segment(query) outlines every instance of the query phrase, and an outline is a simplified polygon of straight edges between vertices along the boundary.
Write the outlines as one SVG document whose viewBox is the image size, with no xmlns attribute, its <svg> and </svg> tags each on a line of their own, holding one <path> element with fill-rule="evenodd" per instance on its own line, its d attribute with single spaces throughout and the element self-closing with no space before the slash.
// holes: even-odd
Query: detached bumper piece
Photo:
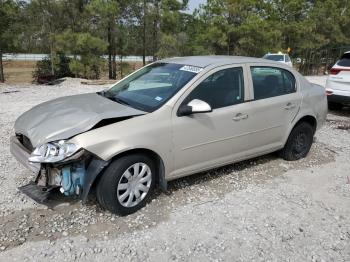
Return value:
<svg viewBox="0 0 350 262">
<path fill-rule="evenodd" d="M 55 188 L 51 188 L 43 187 L 38 185 L 34 182 L 32 182 L 28 184 L 20 187 L 18 188 L 21 192 L 25 194 L 29 197 L 33 199 L 35 201 L 41 204 L 47 204 L 53 189 Z"/>
</svg>

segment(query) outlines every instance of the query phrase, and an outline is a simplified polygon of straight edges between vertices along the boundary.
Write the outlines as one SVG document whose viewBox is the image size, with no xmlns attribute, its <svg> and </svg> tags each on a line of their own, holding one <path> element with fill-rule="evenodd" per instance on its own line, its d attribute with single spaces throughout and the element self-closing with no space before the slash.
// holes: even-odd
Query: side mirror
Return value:
<svg viewBox="0 0 350 262">
<path fill-rule="evenodd" d="M 178 116 L 185 116 L 197 113 L 203 113 L 212 112 L 212 109 L 210 105 L 206 102 L 198 99 L 195 99 L 191 101 L 186 105 L 181 105 L 178 111 Z"/>
</svg>

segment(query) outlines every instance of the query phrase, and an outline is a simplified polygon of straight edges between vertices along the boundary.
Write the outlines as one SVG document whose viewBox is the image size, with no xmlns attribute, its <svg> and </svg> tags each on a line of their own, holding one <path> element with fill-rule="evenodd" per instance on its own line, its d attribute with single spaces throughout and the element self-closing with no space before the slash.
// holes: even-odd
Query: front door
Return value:
<svg viewBox="0 0 350 262">
<path fill-rule="evenodd" d="M 232 162 L 237 153 L 241 153 L 251 146 L 247 129 L 250 125 L 249 110 L 251 110 L 250 104 L 244 102 L 250 98 L 247 94 L 246 79 L 243 66 L 237 66 L 218 69 L 214 71 L 195 87 L 184 95 L 182 101 L 175 107 L 173 115 L 173 145 L 175 170 L 170 176 L 175 177 L 184 175 L 224 164 Z M 199 99 L 208 103 L 214 111 L 207 113 L 199 113 L 188 116 L 177 116 L 176 113 L 180 104 L 187 104 L 194 99 Z"/>
</svg>

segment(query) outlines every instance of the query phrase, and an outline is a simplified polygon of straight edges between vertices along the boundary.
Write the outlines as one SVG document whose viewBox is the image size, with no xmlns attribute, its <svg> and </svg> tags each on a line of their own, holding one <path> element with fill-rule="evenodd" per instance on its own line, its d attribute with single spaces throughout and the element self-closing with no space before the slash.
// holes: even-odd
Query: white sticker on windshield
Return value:
<svg viewBox="0 0 350 262">
<path fill-rule="evenodd" d="M 186 65 L 182 67 L 178 70 L 186 71 L 194 73 L 196 73 L 196 74 L 202 71 L 203 69 L 204 68 L 194 66 Z"/>
<path fill-rule="evenodd" d="M 154 100 L 160 101 L 164 98 L 158 96 L 154 98 L 156 99 Z"/>
</svg>

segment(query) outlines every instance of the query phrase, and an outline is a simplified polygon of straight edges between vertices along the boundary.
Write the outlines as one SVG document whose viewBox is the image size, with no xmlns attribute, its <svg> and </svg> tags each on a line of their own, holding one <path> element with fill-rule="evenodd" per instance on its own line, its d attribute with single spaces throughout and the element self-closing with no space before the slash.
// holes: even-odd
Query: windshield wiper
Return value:
<svg viewBox="0 0 350 262">
<path fill-rule="evenodd" d="M 109 98 L 108 91 L 109 90 L 103 90 L 98 92 L 97 93 L 97 94 L 107 98 Z"/>
<path fill-rule="evenodd" d="M 112 96 L 104 95 L 105 98 L 106 96 L 106 98 L 118 103 L 121 104 L 125 105 L 130 106 L 130 105 L 131 104 L 126 101 L 116 96 Z"/>
<path fill-rule="evenodd" d="M 121 104 L 127 105 L 130 106 L 130 102 L 129 104 L 128 102 L 124 100 L 119 97 L 115 96 L 116 97 L 107 97 L 110 99 Z"/>
<path fill-rule="evenodd" d="M 104 90 L 100 92 L 97 92 L 97 94 L 120 104 L 126 105 L 139 110 L 143 111 L 145 110 L 133 104 L 131 104 L 123 99 L 117 96 L 118 95 L 114 96 L 112 94 L 107 91 L 109 90 L 105 91 Z"/>
<path fill-rule="evenodd" d="M 126 101 L 117 96 L 114 96 L 108 93 L 108 91 L 104 90 L 100 92 L 98 92 L 96 93 L 111 100 L 119 103 L 122 104 L 130 106 L 130 104 Z"/>
</svg>

